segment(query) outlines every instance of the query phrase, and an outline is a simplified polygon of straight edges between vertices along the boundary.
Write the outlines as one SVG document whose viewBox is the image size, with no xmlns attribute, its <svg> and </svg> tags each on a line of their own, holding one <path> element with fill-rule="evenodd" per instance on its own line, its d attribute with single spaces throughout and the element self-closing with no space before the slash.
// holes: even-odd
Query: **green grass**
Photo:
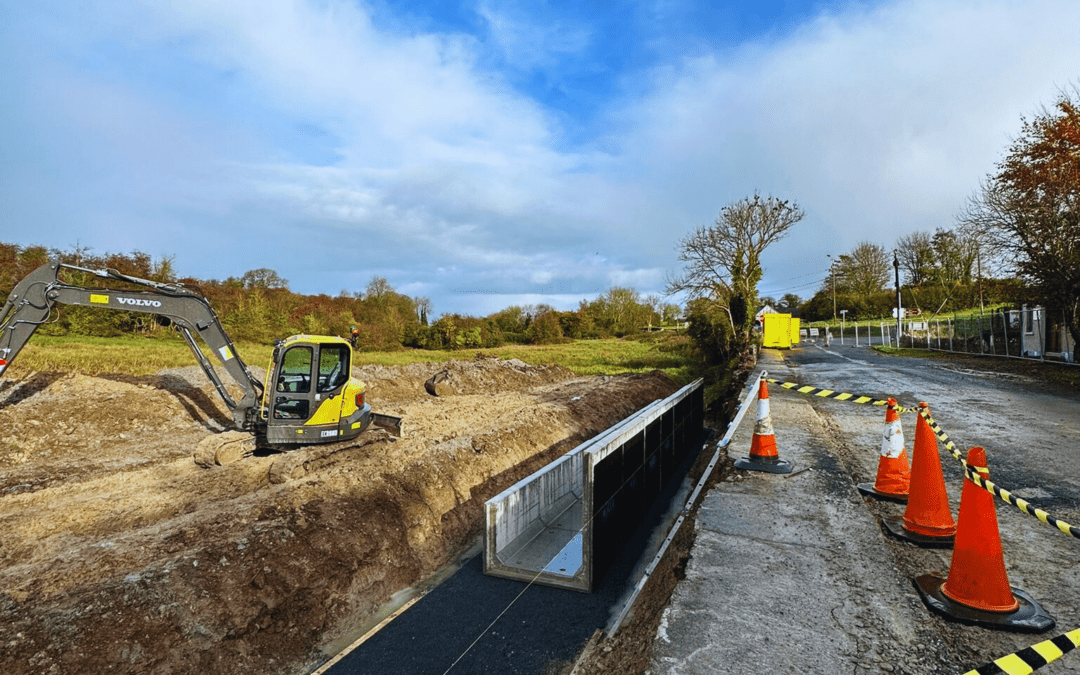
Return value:
<svg viewBox="0 0 1080 675">
<path fill-rule="evenodd" d="M 870 348 L 879 353 L 891 356 L 930 358 L 948 358 L 948 353 L 940 351 L 914 348 L 899 348 L 882 345 L 875 345 Z"/>
<path fill-rule="evenodd" d="M 174 339 L 152 339 L 126 336 L 105 338 L 82 336 L 55 337 L 35 335 L 22 350 L 9 370 L 14 374 L 34 371 L 77 372 L 91 375 L 105 373 L 144 376 L 169 368 L 198 365 L 185 341 L 178 337 Z M 237 349 L 244 361 L 251 365 L 265 366 L 269 361 L 273 347 L 256 344 L 237 344 Z M 210 353 L 204 346 L 203 353 Z"/>
<path fill-rule="evenodd" d="M 506 360 L 515 358 L 534 365 L 559 364 L 580 375 L 608 375 L 661 370 L 680 382 L 692 380 L 689 363 L 677 348 L 686 338 L 680 335 L 666 334 L 649 340 L 625 339 L 581 340 L 554 345 L 511 345 L 489 349 L 467 349 L 452 351 L 405 350 L 387 352 L 361 352 L 356 354 L 354 364 L 403 365 L 418 362 L 437 362 L 474 359 L 478 353 Z M 197 365 L 196 361 L 183 339 L 152 339 L 132 337 L 99 338 L 89 337 L 53 337 L 35 335 L 23 349 L 9 370 L 13 376 L 34 371 L 77 372 L 94 375 L 104 373 L 144 376 L 169 368 Z M 242 359 L 250 365 L 267 366 L 272 354 L 272 346 L 250 343 L 238 343 L 236 347 Z"/>
<path fill-rule="evenodd" d="M 977 318 L 981 315 L 987 317 L 1011 306 L 1005 303 L 986 305 L 983 309 L 975 308 L 953 311 L 945 311 L 939 314 L 933 314 L 927 311 L 913 317 L 905 317 L 905 321 L 945 321 L 951 319 L 968 319 Z M 814 321 L 802 327 L 831 328 L 840 328 L 843 324 L 850 332 L 856 320 L 849 317 L 845 321 L 838 318 L 836 320 Z M 857 320 L 861 329 L 869 324 L 875 327 L 882 323 L 895 326 L 896 318 L 890 315 L 886 317 Z"/>
</svg>

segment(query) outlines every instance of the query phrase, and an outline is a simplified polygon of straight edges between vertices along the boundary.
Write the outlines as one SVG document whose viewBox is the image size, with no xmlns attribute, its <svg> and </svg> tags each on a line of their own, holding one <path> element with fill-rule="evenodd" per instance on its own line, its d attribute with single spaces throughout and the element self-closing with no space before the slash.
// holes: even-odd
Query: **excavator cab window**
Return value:
<svg viewBox="0 0 1080 675">
<path fill-rule="evenodd" d="M 333 391 L 347 382 L 350 376 L 350 350 L 347 344 L 329 344 L 322 346 L 320 350 L 317 392 L 322 393 Z"/>
<path fill-rule="evenodd" d="M 309 346 L 298 346 L 288 349 L 283 355 L 275 388 L 279 395 L 275 397 L 274 419 L 306 420 L 310 415 L 310 402 L 308 397 L 291 397 L 287 394 L 308 394 L 311 390 L 311 379 L 313 356 L 313 349 Z"/>
</svg>

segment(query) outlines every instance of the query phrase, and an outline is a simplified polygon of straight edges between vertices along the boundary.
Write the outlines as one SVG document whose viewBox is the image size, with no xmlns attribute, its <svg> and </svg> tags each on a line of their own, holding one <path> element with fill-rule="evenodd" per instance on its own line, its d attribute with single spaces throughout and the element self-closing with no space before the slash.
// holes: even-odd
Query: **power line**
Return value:
<svg viewBox="0 0 1080 675">
<path fill-rule="evenodd" d="M 828 282 L 831 277 L 826 277 L 824 278 L 807 282 L 806 283 L 794 286 L 776 289 L 760 290 L 758 294 L 771 296 L 778 295 L 782 295 L 786 293 L 817 287 Z"/>
</svg>

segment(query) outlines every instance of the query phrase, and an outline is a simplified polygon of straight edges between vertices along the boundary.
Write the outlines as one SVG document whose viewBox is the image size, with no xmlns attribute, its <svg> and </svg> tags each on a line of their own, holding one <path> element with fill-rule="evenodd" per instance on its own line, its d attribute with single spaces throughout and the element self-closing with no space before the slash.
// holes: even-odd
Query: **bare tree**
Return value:
<svg viewBox="0 0 1080 675">
<path fill-rule="evenodd" d="M 288 281 L 278 275 L 277 271 L 267 268 L 260 268 L 245 272 L 240 280 L 243 288 L 248 289 L 258 288 L 275 289 L 279 288 L 288 289 Z"/>
<path fill-rule="evenodd" d="M 889 281 L 889 274 L 892 267 L 887 251 L 883 246 L 864 241 L 859 243 L 849 254 L 840 255 L 833 271 L 835 277 L 837 290 L 863 297 L 869 296 L 882 290 Z"/>
<path fill-rule="evenodd" d="M 380 301 L 386 299 L 391 294 L 395 292 L 390 284 L 385 277 L 375 276 L 368 282 L 364 297 L 367 300 Z"/>
<path fill-rule="evenodd" d="M 931 235 L 925 231 L 918 231 L 897 240 L 897 256 L 901 269 L 905 272 L 906 281 L 909 285 L 918 286 L 928 281 L 933 272 L 935 258 Z"/>
<path fill-rule="evenodd" d="M 423 326 L 427 326 L 432 307 L 432 303 L 430 299 L 426 297 L 415 298 L 415 304 L 419 322 Z"/>
<path fill-rule="evenodd" d="M 714 225 L 698 228 L 678 243 L 679 260 L 687 264 L 682 274 L 668 279 L 666 293 L 687 292 L 693 298 L 706 298 L 716 302 L 725 309 L 733 329 L 743 337 L 748 337 L 756 307 L 758 282 L 762 276 L 761 255 L 768 246 L 782 238 L 805 214 L 796 203 L 756 194 L 751 198 L 745 198 L 724 207 Z"/>
</svg>

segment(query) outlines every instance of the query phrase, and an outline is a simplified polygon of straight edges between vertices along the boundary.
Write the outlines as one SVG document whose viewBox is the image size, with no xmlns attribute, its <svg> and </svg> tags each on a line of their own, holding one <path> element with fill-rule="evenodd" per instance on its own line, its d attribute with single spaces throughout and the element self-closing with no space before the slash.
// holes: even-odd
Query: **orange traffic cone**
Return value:
<svg viewBox="0 0 1080 675">
<path fill-rule="evenodd" d="M 749 457 L 743 457 L 733 463 L 736 468 L 782 474 L 790 473 L 792 469 L 790 463 L 779 459 L 770 414 L 769 396 L 765 372 L 761 376 L 757 409 L 758 414 L 753 435 Z"/>
<path fill-rule="evenodd" d="M 862 483 L 857 485 L 857 489 L 864 494 L 903 503 L 908 501 L 910 470 L 908 458 L 904 446 L 904 437 L 895 399 L 890 397 L 887 401 L 886 416 L 877 474 L 875 483 Z"/>
<path fill-rule="evenodd" d="M 908 503 L 903 517 L 886 517 L 882 520 L 890 532 L 896 536 L 922 546 L 948 548 L 952 546 L 956 530 L 956 525 L 950 509 L 942 472 L 936 437 L 920 410 L 913 447 Z M 920 409 L 928 409 L 927 403 L 919 403 Z"/>
<path fill-rule="evenodd" d="M 1039 605 L 1022 591 L 1010 586 L 1004 562 L 993 496 L 968 478 L 963 486 L 954 551 L 947 579 L 931 574 L 918 577 L 915 584 L 930 609 L 949 618 L 994 628 L 1025 632 L 1041 632 L 1053 628 L 1055 622 Z M 986 454 L 982 447 L 972 447 L 968 455 L 968 468 L 987 477 Z"/>
</svg>

